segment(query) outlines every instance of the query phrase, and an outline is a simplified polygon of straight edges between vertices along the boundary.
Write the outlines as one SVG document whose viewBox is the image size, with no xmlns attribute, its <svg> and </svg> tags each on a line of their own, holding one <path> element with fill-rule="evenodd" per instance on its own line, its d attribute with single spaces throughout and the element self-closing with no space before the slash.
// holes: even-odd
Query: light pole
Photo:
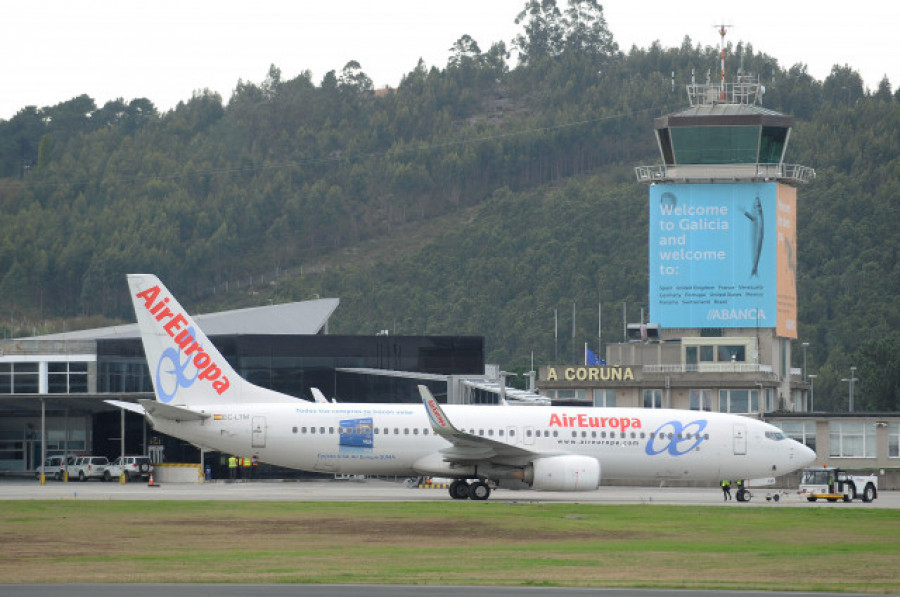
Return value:
<svg viewBox="0 0 900 597">
<path fill-rule="evenodd" d="M 809 374 L 808 377 L 810 381 L 810 406 L 809 411 L 814 413 L 814 379 L 818 376 L 815 374 Z"/>
<path fill-rule="evenodd" d="M 807 349 L 809 346 L 809 342 L 802 342 L 803 354 L 803 380 L 805 384 L 807 380 Z"/>
<path fill-rule="evenodd" d="M 854 382 L 858 381 L 858 378 L 855 377 L 856 366 L 850 366 L 851 376 L 848 378 L 842 378 L 842 382 L 849 382 L 849 412 L 854 412 Z"/>
</svg>

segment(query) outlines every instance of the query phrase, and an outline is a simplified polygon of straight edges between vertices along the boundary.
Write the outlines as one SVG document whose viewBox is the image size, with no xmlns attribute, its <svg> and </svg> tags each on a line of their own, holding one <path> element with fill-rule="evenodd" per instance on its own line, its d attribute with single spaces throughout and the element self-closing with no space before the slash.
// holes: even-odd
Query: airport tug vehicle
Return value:
<svg viewBox="0 0 900 597">
<path fill-rule="evenodd" d="M 799 490 L 800 494 L 806 496 L 807 501 L 814 502 L 820 498 L 832 502 L 841 501 L 850 502 L 858 498 L 867 503 L 877 498 L 877 475 L 869 473 L 856 473 L 835 467 L 823 466 L 803 468 Z"/>
</svg>

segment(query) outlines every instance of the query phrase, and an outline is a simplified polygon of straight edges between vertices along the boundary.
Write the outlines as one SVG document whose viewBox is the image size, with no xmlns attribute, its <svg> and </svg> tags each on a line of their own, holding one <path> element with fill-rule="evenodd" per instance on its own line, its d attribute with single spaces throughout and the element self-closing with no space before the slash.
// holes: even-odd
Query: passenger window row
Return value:
<svg viewBox="0 0 900 597">
<path fill-rule="evenodd" d="M 401 428 L 380 428 L 376 427 L 371 429 L 371 433 L 375 435 L 391 435 L 393 430 L 393 435 L 421 435 L 426 436 L 430 434 L 431 430 L 427 428 Z M 332 426 L 328 427 L 300 427 L 294 426 L 291 431 L 295 434 L 315 434 L 319 435 L 334 434 L 336 429 Z M 338 435 L 360 435 L 360 428 L 356 427 L 352 428 L 348 427 L 336 427 Z"/>
<path fill-rule="evenodd" d="M 594 439 L 617 438 L 646 439 L 649 435 L 650 439 L 663 438 L 684 440 L 695 439 L 701 439 L 701 434 L 674 433 L 650 433 L 633 431 L 627 432 L 574 430 L 570 433 L 572 438 L 590 438 Z M 371 430 L 374 435 L 429 435 L 431 430 L 427 428 L 400 428 L 376 427 Z M 335 427 L 295 427 L 291 428 L 294 434 L 322 435 L 335 433 Z M 473 435 L 492 437 L 496 434 L 499 437 L 508 436 L 511 440 L 515 435 L 515 429 L 508 430 L 508 435 L 504 435 L 506 430 L 463 429 L 463 431 Z M 559 437 L 559 430 L 538 430 L 526 429 L 525 433 L 526 437 L 547 437 Z M 359 435 L 359 428 L 353 428 L 337 427 L 337 433 L 341 435 L 346 434 Z M 709 440 L 709 434 L 703 434 L 702 439 Z"/>
</svg>

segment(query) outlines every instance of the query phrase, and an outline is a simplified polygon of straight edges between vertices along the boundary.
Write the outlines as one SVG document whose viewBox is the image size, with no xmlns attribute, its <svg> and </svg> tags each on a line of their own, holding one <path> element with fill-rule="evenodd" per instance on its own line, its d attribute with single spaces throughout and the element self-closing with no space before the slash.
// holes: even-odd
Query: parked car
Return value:
<svg viewBox="0 0 900 597">
<path fill-rule="evenodd" d="M 65 467 L 64 462 L 66 457 L 59 455 L 48 457 L 44 462 L 44 471 L 45 479 L 50 479 L 61 480 L 62 478 Z M 76 457 L 72 456 L 68 456 L 67 464 L 72 465 Z M 39 467 L 35 472 L 35 475 L 38 480 L 40 479 L 41 471 Z"/>
<path fill-rule="evenodd" d="M 69 475 L 70 479 L 76 478 L 80 481 L 86 481 L 91 478 L 104 480 L 104 474 L 109 466 L 109 462 L 107 458 L 102 456 L 83 456 L 75 459 L 74 464 L 68 467 Z"/>
<path fill-rule="evenodd" d="M 112 480 L 117 478 L 124 474 L 128 480 L 135 479 L 147 479 L 153 470 L 153 468 L 150 458 L 146 456 L 120 456 L 107 467 L 104 473 L 104 480 Z"/>
</svg>

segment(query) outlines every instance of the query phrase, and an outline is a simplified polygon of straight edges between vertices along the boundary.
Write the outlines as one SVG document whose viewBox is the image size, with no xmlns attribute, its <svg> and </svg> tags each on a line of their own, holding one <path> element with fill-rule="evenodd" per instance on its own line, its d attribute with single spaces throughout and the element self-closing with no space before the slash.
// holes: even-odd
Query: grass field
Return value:
<svg viewBox="0 0 900 597">
<path fill-rule="evenodd" d="M 828 591 L 900 593 L 900 518 L 894 510 L 722 508 L 643 505 L 629 506 L 447 502 L 408 503 L 59 501 L 20 501 L 0 503 L 0 530 L 5 552 L 0 562 L 0 582 L 226 582 L 538 585 Z"/>
</svg>

